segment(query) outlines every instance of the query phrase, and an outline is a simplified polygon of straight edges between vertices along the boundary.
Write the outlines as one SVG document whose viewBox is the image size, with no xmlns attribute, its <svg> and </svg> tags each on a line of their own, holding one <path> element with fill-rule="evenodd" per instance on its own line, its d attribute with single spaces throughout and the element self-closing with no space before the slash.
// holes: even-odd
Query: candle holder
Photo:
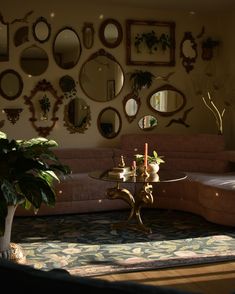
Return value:
<svg viewBox="0 0 235 294">
<path fill-rule="evenodd" d="M 142 174 L 141 173 L 141 177 L 146 178 L 148 178 L 150 175 L 147 170 L 147 166 L 144 166 L 144 170 Z"/>
</svg>

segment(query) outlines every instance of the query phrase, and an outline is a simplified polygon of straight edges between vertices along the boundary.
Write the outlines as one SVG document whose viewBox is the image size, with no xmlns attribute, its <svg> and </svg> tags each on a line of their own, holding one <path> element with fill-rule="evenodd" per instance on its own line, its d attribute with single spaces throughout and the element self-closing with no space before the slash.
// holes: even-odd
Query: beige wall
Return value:
<svg viewBox="0 0 235 294">
<path fill-rule="evenodd" d="M 10 25 L 10 62 L 1 62 L 1 71 L 8 68 L 16 69 L 23 78 L 24 86 L 21 97 L 13 101 L 8 101 L 1 97 L 1 108 L 8 107 L 20 107 L 24 108 L 19 120 L 14 126 L 6 119 L 4 114 L 0 114 L 0 119 L 5 119 L 5 124 L 2 130 L 6 132 L 10 138 L 30 138 L 38 135 L 29 121 L 30 114 L 28 106 L 24 104 L 23 94 L 29 96 L 31 91 L 39 80 L 44 78 L 51 82 L 56 89 L 59 95 L 63 94 L 59 86 L 59 79 L 64 75 L 68 74 L 78 81 L 79 70 L 87 58 L 98 49 L 103 48 L 110 53 L 119 61 L 125 73 L 125 83 L 124 88 L 115 100 L 104 102 L 97 102 L 90 99 L 82 92 L 81 87 L 77 83 L 77 94 L 90 105 L 91 113 L 91 127 L 83 134 L 70 134 L 64 125 L 63 118 L 64 105 L 69 101 L 64 97 L 64 102 L 58 112 L 59 120 L 49 137 L 54 139 L 62 146 L 86 147 L 105 146 L 117 146 L 121 134 L 128 133 L 139 133 L 144 132 L 138 128 L 138 120 L 144 115 L 148 114 L 155 115 L 159 122 L 157 127 L 151 132 L 162 133 L 216 133 L 217 129 L 213 115 L 209 111 L 202 102 L 201 97 L 195 94 L 192 80 L 204 78 L 205 68 L 216 68 L 216 72 L 223 74 L 228 70 L 230 73 L 234 72 L 235 62 L 233 55 L 235 42 L 229 48 L 225 47 L 231 42 L 231 35 L 223 30 L 225 21 L 229 23 L 229 30 L 234 26 L 234 20 L 230 22 L 225 18 L 214 15 L 199 14 L 191 15 L 187 12 L 160 11 L 151 9 L 111 6 L 102 6 L 93 1 L 92 5 L 88 5 L 89 1 L 54 1 L 27 1 L 9 0 L 2 4 L 0 9 L 5 21 L 10 22 L 14 19 L 21 18 L 31 10 L 35 12 L 28 18 L 30 27 L 29 42 L 18 47 L 14 47 L 13 37 L 16 30 L 27 23 L 18 22 Z M 154 66 L 150 67 L 140 66 L 126 66 L 126 42 L 125 23 L 126 19 L 172 21 L 176 22 L 176 65 L 164 67 Z M 141 98 L 141 108 L 136 119 L 132 123 L 128 122 L 123 112 L 122 98 L 130 91 L 130 85 L 127 73 L 136 69 L 147 70 L 158 76 L 163 76 L 169 73 L 174 72 L 170 79 L 170 83 L 184 93 L 187 99 L 187 103 L 184 109 L 172 116 L 177 119 L 182 116 L 184 110 L 193 106 L 194 108 L 189 114 L 187 122 L 191 126 L 187 128 L 180 124 L 173 124 L 169 127 L 165 127 L 172 117 L 163 117 L 157 115 L 148 108 L 146 101 L 148 94 L 166 82 L 159 79 L 154 80 L 151 88 L 142 90 L 140 94 Z M 84 22 L 93 22 L 95 30 L 95 41 L 92 49 L 82 48 L 82 53 L 79 62 L 73 69 L 67 70 L 60 69 L 56 64 L 52 55 L 52 46 L 55 35 L 62 27 L 69 26 L 76 30 L 82 41 L 82 29 Z M 20 67 L 19 58 L 22 51 L 31 44 L 36 44 L 32 34 L 32 23 L 40 16 L 45 17 L 51 25 L 52 30 L 50 40 L 42 44 L 36 43 L 47 51 L 50 59 L 47 71 L 40 76 L 29 78 Z M 201 60 L 201 50 L 199 46 L 198 58 L 193 71 L 187 74 L 181 63 L 179 47 L 185 31 L 191 31 L 195 37 L 200 33 L 203 25 L 205 26 L 205 35 L 220 39 L 225 39 L 220 47 L 216 52 L 215 57 L 210 64 Z M 104 47 L 98 38 L 98 29 L 101 23 L 99 17 L 102 13 L 105 18 L 115 18 L 121 23 L 124 34 L 123 42 L 116 48 L 110 49 Z M 122 130 L 115 139 L 107 139 L 101 136 L 97 127 L 97 118 L 101 109 L 112 106 L 119 111 L 122 118 Z M 235 133 L 234 120 L 226 119 L 226 139 L 230 146 Z M 50 18 L 50 12 L 55 12 L 55 18 Z M 201 39 L 196 39 L 200 46 Z M 218 103 L 223 103 L 220 96 Z M 224 57 L 226 62 L 222 61 Z"/>
</svg>

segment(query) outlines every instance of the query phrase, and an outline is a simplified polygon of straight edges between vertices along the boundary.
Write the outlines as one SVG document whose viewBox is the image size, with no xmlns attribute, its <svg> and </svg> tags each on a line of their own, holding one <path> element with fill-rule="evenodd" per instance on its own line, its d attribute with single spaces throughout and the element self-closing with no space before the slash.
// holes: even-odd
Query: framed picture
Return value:
<svg viewBox="0 0 235 294">
<path fill-rule="evenodd" d="M 144 21 L 141 20 L 127 20 L 126 23 L 126 61 L 127 65 L 168 66 L 175 66 L 175 23 L 173 22 Z"/>
<path fill-rule="evenodd" d="M 115 80 L 107 80 L 107 100 L 112 100 L 115 96 Z"/>
</svg>

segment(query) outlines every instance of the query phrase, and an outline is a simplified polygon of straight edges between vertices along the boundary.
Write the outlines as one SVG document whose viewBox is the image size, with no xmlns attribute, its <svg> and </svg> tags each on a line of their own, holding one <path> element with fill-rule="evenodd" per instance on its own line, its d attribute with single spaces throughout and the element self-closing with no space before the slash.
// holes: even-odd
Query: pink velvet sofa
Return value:
<svg viewBox="0 0 235 294">
<path fill-rule="evenodd" d="M 153 207 L 164 209 L 173 209 L 187 211 L 198 214 L 212 222 L 225 225 L 235 226 L 235 151 L 227 151 L 225 147 L 223 136 L 208 134 L 191 134 L 187 135 L 169 134 L 151 134 L 127 134 L 121 136 L 119 145 L 115 148 L 63 148 L 55 151 L 63 163 L 68 164 L 72 170 L 72 174 L 62 179 L 60 184 L 56 185 L 57 198 L 57 202 L 54 208 L 44 206 L 38 211 L 38 215 L 79 213 L 110 210 L 128 209 L 127 204 L 121 200 L 108 200 L 106 194 L 106 189 L 115 186 L 115 183 L 97 180 L 90 178 L 88 173 L 95 170 L 105 170 L 117 165 L 120 161 L 120 156 L 123 155 L 127 165 L 130 165 L 134 158 L 134 154 L 144 152 L 144 143 L 148 141 L 150 154 L 155 149 L 159 154 L 164 156 L 165 162 L 159 167 L 162 169 L 172 169 L 184 171 L 187 176 L 186 180 L 168 183 L 156 183 L 153 188 L 154 202 Z M 15 215 L 33 215 L 32 211 L 28 211 L 18 208 Z M 123 186 L 128 188 L 132 193 L 134 188 L 132 184 L 123 183 Z"/>
</svg>

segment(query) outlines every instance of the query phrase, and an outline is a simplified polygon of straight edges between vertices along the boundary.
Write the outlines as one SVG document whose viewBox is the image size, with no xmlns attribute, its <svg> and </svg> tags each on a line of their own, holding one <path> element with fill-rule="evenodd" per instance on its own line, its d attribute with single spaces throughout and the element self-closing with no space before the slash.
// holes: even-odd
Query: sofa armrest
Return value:
<svg viewBox="0 0 235 294">
<path fill-rule="evenodd" d="M 226 152 L 225 150 L 225 155 L 227 160 L 230 162 L 235 163 L 235 150 L 227 150 Z"/>
</svg>

